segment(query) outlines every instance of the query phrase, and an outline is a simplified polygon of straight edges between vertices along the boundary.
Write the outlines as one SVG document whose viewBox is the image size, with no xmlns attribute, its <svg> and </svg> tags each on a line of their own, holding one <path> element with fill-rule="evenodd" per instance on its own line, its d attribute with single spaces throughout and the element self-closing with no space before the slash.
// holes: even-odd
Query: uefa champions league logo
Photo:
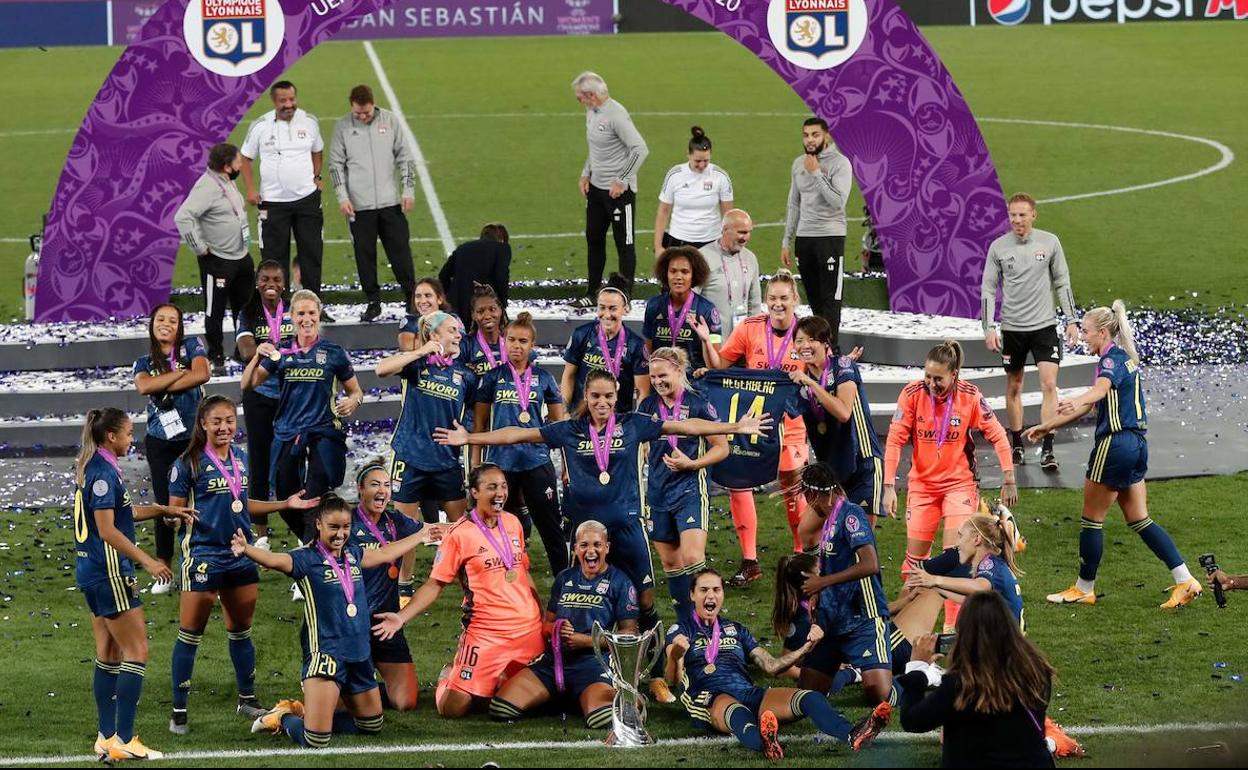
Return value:
<svg viewBox="0 0 1248 770">
<path fill-rule="evenodd" d="M 205 69 L 224 76 L 243 77 L 257 72 L 274 59 L 282 44 L 285 30 L 285 18 L 279 2 L 275 0 L 191 0 L 184 15 L 183 34 L 190 53 Z"/>
<path fill-rule="evenodd" d="M 565 0 L 565 3 L 570 10 L 571 15 L 575 17 L 584 16 L 586 12 L 585 8 L 590 4 L 591 0 Z"/>
<path fill-rule="evenodd" d="M 853 56 L 865 38 L 868 24 L 868 14 L 864 0 L 771 0 L 768 12 L 768 29 L 771 40 L 777 51 L 789 62 L 810 70 L 830 69 L 843 63 Z"/>
</svg>

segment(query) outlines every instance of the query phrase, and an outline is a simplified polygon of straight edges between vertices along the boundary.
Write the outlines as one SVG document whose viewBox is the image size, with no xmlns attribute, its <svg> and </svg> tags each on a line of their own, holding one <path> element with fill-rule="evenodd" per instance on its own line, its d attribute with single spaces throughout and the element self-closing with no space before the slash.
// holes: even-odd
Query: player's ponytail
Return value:
<svg viewBox="0 0 1248 770">
<path fill-rule="evenodd" d="M 79 451 L 76 457 L 75 468 L 75 482 L 80 488 L 85 482 L 85 467 L 95 455 L 100 447 L 107 439 L 109 433 L 119 432 L 130 418 L 124 411 L 111 407 L 100 409 L 92 409 L 88 411 L 84 422 Z"/>
<path fill-rule="evenodd" d="M 941 364 L 950 370 L 956 378 L 962 367 L 964 356 L 963 350 L 959 342 L 955 339 L 950 338 L 930 349 L 927 355 L 927 361 Z"/>
<path fill-rule="evenodd" d="M 1117 325 L 1117 330 L 1114 336 L 1117 342 L 1127 353 L 1131 360 L 1138 364 L 1139 356 L 1134 343 L 1134 330 L 1128 318 L 1124 302 L 1120 299 L 1116 299 L 1112 304 L 1111 309 Z"/>
<path fill-rule="evenodd" d="M 777 565 L 772 618 L 772 627 L 779 638 L 783 639 L 790 635 L 789 628 L 797 616 L 804 598 L 802 587 L 808 576 L 816 572 L 817 560 L 814 555 L 803 553 L 782 555 Z"/>
<path fill-rule="evenodd" d="M 975 514 L 968 520 L 978 536 L 987 544 L 992 552 L 1002 557 L 1010 571 L 1017 577 L 1024 574 L 1017 564 L 1015 556 L 1013 523 L 1012 518 L 1008 511 L 1001 509 L 990 515 Z"/>
<path fill-rule="evenodd" d="M 696 151 L 711 151 L 712 147 L 711 141 L 702 128 L 698 126 L 692 126 L 690 130 L 691 132 L 691 137 L 688 144 L 688 154 L 691 155 Z"/>
</svg>

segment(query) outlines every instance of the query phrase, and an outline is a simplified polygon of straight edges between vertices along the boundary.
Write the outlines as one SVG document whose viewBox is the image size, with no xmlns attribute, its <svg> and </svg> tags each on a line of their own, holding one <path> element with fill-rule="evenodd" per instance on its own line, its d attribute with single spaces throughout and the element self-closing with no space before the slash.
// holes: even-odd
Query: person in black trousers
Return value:
<svg viewBox="0 0 1248 770">
<path fill-rule="evenodd" d="M 509 289 L 511 254 L 508 229 L 502 223 L 490 223 L 482 228 L 479 239 L 462 244 L 456 248 L 448 258 L 439 275 L 439 279 L 445 290 L 454 313 L 462 319 L 472 319 L 474 289 L 478 285 L 487 285 L 493 288 L 505 316 Z"/>
<path fill-rule="evenodd" d="M 1005 600 L 995 590 L 971 594 L 963 604 L 957 620 L 957 636 L 949 655 L 948 670 L 940 676 L 930 664 L 936 655 L 936 635 L 928 635 L 917 639 L 908 672 L 897 679 L 901 725 L 908 732 L 921 733 L 943 728 L 942 767 L 1054 767 L 1054 761 L 1046 742 L 1046 716 L 1054 671 L 1041 652 L 1024 637 Z M 935 691 L 927 693 L 928 684 L 937 684 Z"/>
</svg>

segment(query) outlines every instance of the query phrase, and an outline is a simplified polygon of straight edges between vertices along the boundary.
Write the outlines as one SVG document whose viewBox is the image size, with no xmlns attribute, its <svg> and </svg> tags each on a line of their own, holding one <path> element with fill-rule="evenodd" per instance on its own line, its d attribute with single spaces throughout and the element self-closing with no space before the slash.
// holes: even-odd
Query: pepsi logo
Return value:
<svg viewBox="0 0 1248 770">
<path fill-rule="evenodd" d="M 988 10 L 993 19 L 1002 25 L 1015 25 L 1026 19 L 1030 10 L 1030 0 L 988 0 Z"/>
</svg>

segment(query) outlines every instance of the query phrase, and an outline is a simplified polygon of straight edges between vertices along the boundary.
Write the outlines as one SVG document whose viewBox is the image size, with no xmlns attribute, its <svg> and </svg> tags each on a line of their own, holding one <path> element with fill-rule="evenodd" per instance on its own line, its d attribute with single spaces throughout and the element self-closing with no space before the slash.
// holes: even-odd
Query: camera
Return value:
<svg viewBox="0 0 1248 770">
<path fill-rule="evenodd" d="M 1211 575 L 1220 569 L 1216 561 L 1215 554 L 1209 553 L 1200 555 L 1198 558 L 1200 564 L 1206 571 L 1207 575 Z M 1219 609 L 1226 607 L 1226 599 L 1224 591 L 1220 583 L 1213 581 L 1213 590 L 1216 603 Z"/>
<path fill-rule="evenodd" d="M 938 635 L 937 640 L 937 652 L 943 655 L 948 655 L 956 640 L 956 633 L 943 633 Z"/>
</svg>

